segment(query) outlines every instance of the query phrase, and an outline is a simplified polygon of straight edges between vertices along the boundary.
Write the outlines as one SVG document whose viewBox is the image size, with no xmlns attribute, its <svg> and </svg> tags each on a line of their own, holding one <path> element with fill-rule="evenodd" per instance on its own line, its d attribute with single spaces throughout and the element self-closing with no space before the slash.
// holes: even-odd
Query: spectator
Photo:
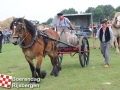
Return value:
<svg viewBox="0 0 120 90">
<path fill-rule="evenodd" d="M 4 42 L 5 43 L 7 43 L 8 35 L 8 31 L 7 27 L 4 31 L 3 29 L 4 38 L 3 36 Z"/>
<path fill-rule="evenodd" d="M 3 35 L 2 42 L 3 44 L 4 42 L 4 31 L 1 27 L 1 31 Z"/>
<path fill-rule="evenodd" d="M 98 24 L 97 29 L 99 30 L 101 27 L 101 25 L 99 21 Z"/>
<path fill-rule="evenodd" d="M 3 35 L 1 27 L 0 28 L 0 53 L 2 53 L 2 43 Z"/>
<path fill-rule="evenodd" d="M 97 26 L 93 24 L 93 48 L 96 49 L 95 43 L 95 39 L 94 39 L 96 36 L 97 30 Z"/>
<path fill-rule="evenodd" d="M 84 28 L 83 26 L 84 25 L 80 26 L 80 31 L 83 32 Z"/>
<path fill-rule="evenodd" d="M 93 28 L 91 23 L 88 27 L 91 32 L 93 32 L 92 29 Z"/>
</svg>

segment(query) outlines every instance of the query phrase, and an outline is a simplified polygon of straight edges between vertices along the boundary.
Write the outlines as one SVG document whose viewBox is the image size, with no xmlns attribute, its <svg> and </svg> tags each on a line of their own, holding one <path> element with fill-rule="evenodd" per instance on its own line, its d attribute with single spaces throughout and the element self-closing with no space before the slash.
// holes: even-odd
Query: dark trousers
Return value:
<svg viewBox="0 0 120 90">
<path fill-rule="evenodd" d="M 2 49 L 2 39 L 0 39 L 0 52 Z"/>
</svg>

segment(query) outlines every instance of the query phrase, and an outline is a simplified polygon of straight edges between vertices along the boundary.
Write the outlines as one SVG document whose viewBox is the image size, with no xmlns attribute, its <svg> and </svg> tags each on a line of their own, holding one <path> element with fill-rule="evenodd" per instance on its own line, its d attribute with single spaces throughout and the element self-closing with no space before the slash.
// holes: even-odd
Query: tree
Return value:
<svg viewBox="0 0 120 90">
<path fill-rule="evenodd" d="M 115 10 L 113 6 L 109 5 L 99 5 L 95 8 L 101 8 L 102 9 L 104 13 L 104 17 L 107 18 L 109 17 L 111 19 L 113 16 Z"/>
<path fill-rule="evenodd" d="M 108 20 L 108 18 L 111 19 L 113 18 L 115 13 L 115 8 L 114 10 L 113 6 L 109 5 L 98 5 L 96 8 L 90 7 L 84 12 L 88 13 L 92 13 L 93 15 L 93 20 L 94 22 L 98 22 L 100 18 L 101 19 L 107 18 Z M 119 9 L 120 11 L 119 6 L 117 10 L 119 11 Z"/>
<path fill-rule="evenodd" d="M 114 16 L 116 12 L 117 11 L 115 11 L 110 14 L 110 18 L 111 20 Z"/>
<path fill-rule="evenodd" d="M 69 10 L 65 9 L 61 11 L 63 14 L 78 14 L 78 12 L 73 8 L 72 8 L 67 9 Z"/>
<path fill-rule="evenodd" d="M 105 5 L 104 8 L 104 10 L 103 10 L 105 14 L 106 19 L 108 16 L 110 19 L 114 16 L 112 16 L 115 10 L 113 7 L 114 6 L 109 5 Z"/>
<path fill-rule="evenodd" d="M 105 17 L 104 14 L 103 10 L 101 8 L 97 8 L 93 10 L 93 20 L 94 22 L 98 22 L 99 20 L 104 18 Z"/>
<path fill-rule="evenodd" d="M 87 13 L 92 13 L 95 8 L 91 7 L 90 7 L 84 12 Z"/>
<path fill-rule="evenodd" d="M 120 6 L 119 5 L 116 9 L 116 12 L 120 12 Z"/>
<path fill-rule="evenodd" d="M 103 5 L 99 5 L 95 8 L 100 8 L 104 10 L 104 6 Z"/>
<path fill-rule="evenodd" d="M 48 25 L 52 23 L 53 18 L 49 18 L 46 23 Z"/>
</svg>

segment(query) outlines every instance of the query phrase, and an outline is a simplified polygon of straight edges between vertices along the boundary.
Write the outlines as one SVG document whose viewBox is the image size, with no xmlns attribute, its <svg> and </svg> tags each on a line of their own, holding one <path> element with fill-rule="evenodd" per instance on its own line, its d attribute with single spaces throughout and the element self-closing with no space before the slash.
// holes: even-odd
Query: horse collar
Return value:
<svg viewBox="0 0 120 90">
<path fill-rule="evenodd" d="M 29 33 L 28 33 L 25 38 L 19 43 L 19 45 L 20 47 L 25 49 L 31 47 L 34 43 L 36 41 L 37 35 L 33 35 L 35 36 L 33 37 L 32 38 L 32 39 L 30 43 L 28 45 L 24 46 L 22 43 L 25 39 L 26 37 L 27 39 L 27 37 Z M 37 30 L 36 33 L 37 34 Z"/>
</svg>

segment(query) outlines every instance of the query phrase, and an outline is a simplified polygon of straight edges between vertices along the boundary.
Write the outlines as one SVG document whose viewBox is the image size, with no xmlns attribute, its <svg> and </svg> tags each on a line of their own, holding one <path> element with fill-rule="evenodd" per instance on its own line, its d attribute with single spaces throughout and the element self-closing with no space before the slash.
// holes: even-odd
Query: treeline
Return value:
<svg viewBox="0 0 120 90">
<path fill-rule="evenodd" d="M 59 12 L 62 12 L 64 14 L 78 14 L 78 12 L 73 8 L 68 8 L 70 9 L 65 9 Z M 46 24 L 50 24 L 52 22 L 53 18 L 49 18 L 46 23 Z M 57 11 L 56 15 L 58 13 Z"/>
<path fill-rule="evenodd" d="M 96 22 L 97 22 L 101 19 L 105 19 L 104 18 L 108 19 L 112 19 L 114 16 L 115 12 L 120 12 L 120 6 L 116 8 L 115 8 L 111 5 L 98 5 L 95 9 L 94 7 L 90 7 L 84 12 L 87 13 L 92 13 L 93 17 L 93 21 Z"/>
<path fill-rule="evenodd" d="M 93 18 L 93 22 L 99 22 L 100 19 L 104 19 L 104 18 L 108 19 L 112 19 L 114 16 L 115 12 L 120 12 L 120 6 L 119 6 L 116 8 L 115 8 L 111 5 L 98 5 L 95 9 L 94 7 L 90 7 L 84 12 L 87 13 L 92 13 Z M 73 8 L 68 8 L 70 9 L 65 9 L 59 12 L 62 12 L 64 14 L 78 14 L 78 12 Z M 46 24 L 50 24 L 52 22 L 53 18 L 49 18 L 46 22 Z"/>
</svg>

